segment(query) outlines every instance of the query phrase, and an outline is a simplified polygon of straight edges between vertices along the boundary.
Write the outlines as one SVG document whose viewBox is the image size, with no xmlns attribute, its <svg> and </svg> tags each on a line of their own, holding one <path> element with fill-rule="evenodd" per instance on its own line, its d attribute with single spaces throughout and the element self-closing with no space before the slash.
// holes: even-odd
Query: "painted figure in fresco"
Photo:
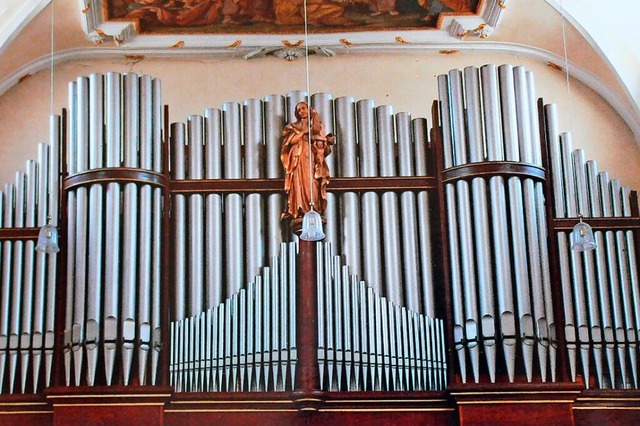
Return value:
<svg viewBox="0 0 640 426">
<path fill-rule="evenodd" d="M 434 26 L 439 13 L 450 11 L 456 13 L 473 13 L 473 0 L 418 0 L 419 5 L 428 11 L 428 14 L 422 20 L 428 22 L 433 22 Z"/>
<path fill-rule="evenodd" d="M 400 13 L 396 10 L 396 0 L 369 0 L 369 8 L 371 12 L 371 16 L 377 16 L 387 14 L 391 16 L 395 16 Z"/>
<path fill-rule="evenodd" d="M 157 23 L 168 26 L 198 26 L 212 24 L 218 21 L 218 11 L 220 7 L 220 0 L 183 0 L 179 1 L 169 0 L 138 0 L 128 5 L 128 11 L 124 18 L 132 19 L 139 19 L 150 24 Z"/>
<path fill-rule="evenodd" d="M 326 208 L 326 187 L 329 182 L 329 171 L 325 157 L 331 153 L 331 146 L 334 142 L 334 136 L 325 134 L 325 128 L 315 109 L 309 109 L 306 102 L 301 102 L 296 105 L 295 111 L 296 121 L 287 125 L 282 132 L 281 160 L 285 171 L 285 191 L 288 195 L 287 207 L 282 214 L 282 219 L 290 218 L 295 219 L 300 218 L 311 209 L 311 204 L 313 201 L 313 209 L 322 214 Z M 309 143 L 309 130 L 311 130 L 311 143 Z"/>
<path fill-rule="evenodd" d="M 307 21 L 309 25 L 331 26 L 332 25 L 349 25 L 353 23 L 344 16 L 346 9 L 342 4 L 328 0 L 307 0 Z M 304 23 L 304 0 L 274 0 L 275 23 L 282 25 L 299 25 Z"/>
</svg>

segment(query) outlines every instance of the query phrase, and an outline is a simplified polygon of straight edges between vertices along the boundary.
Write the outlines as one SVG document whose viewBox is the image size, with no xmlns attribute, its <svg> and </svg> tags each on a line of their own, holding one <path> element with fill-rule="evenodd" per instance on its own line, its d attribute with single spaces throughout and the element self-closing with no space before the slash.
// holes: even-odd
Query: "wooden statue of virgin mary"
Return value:
<svg viewBox="0 0 640 426">
<path fill-rule="evenodd" d="M 295 112 L 296 121 L 286 125 L 282 132 L 281 160 L 285 173 L 284 189 L 288 196 L 287 205 L 281 216 L 282 219 L 291 219 L 294 227 L 294 223 L 299 222 L 304 214 L 312 210 L 322 214 L 326 208 L 326 187 L 329 182 L 329 171 L 325 157 L 331 153 L 331 146 L 335 140 L 332 134 L 326 135 L 324 124 L 319 118 L 317 110 L 309 108 L 306 102 L 301 102 L 296 105 Z"/>
</svg>

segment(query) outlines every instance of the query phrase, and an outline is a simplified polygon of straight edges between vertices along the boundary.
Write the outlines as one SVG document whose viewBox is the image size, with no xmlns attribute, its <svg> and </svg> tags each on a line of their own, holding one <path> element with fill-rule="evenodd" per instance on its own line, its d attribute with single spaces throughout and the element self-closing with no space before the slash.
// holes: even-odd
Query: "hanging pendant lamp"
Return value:
<svg viewBox="0 0 640 426">
<path fill-rule="evenodd" d="M 579 221 L 574 227 L 571 235 L 572 241 L 572 250 L 579 252 L 589 251 L 595 249 L 597 246 L 591 226 L 582 220 L 582 215 L 579 215 Z"/>
<path fill-rule="evenodd" d="M 48 219 L 47 224 L 40 229 L 36 247 L 35 248 L 36 251 L 49 254 L 53 253 L 57 253 L 60 249 L 58 243 L 58 233 L 57 229 L 51 222 L 51 218 L 49 215 Z"/>
<path fill-rule="evenodd" d="M 320 214 L 313 209 L 313 203 L 311 206 L 311 210 L 306 213 L 303 217 L 301 234 L 300 235 L 300 239 L 307 241 L 319 241 L 325 238 L 325 234 L 323 230 L 322 218 Z"/>
</svg>

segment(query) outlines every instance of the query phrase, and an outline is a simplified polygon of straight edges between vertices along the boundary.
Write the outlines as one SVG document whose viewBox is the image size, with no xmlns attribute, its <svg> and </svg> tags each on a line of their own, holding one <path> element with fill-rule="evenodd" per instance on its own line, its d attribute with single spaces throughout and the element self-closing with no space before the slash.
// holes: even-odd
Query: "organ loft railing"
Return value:
<svg viewBox="0 0 640 426">
<path fill-rule="evenodd" d="M 570 136 L 558 132 L 554 106 L 537 103 L 532 75 L 520 67 L 486 65 L 438 76 L 439 101 L 434 104 L 431 133 L 427 121 L 368 101 L 317 93 L 309 99 L 337 143 L 327 161 L 332 174 L 325 213 L 327 239 L 321 244 L 298 241 L 280 217 L 285 204 L 280 157 L 281 131 L 306 93 L 294 92 L 210 108 L 182 123 L 169 123 L 168 108 L 162 109 L 160 81 L 147 76 L 112 73 L 82 77 L 69 85 L 69 112 L 52 120 L 51 143 L 40 147 L 38 159 L 2 191 L 0 326 L 0 384 L 2 393 L 39 393 L 47 386 L 90 386 L 171 385 L 177 392 L 332 391 L 443 391 L 450 385 L 497 382 L 511 384 L 581 382 L 586 387 L 620 389 L 638 388 L 637 342 L 640 325 L 640 292 L 637 270 L 638 196 L 570 148 Z M 36 232 L 49 215 L 62 232 L 62 251 L 57 255 L 33 254 Z M 578 253 L 570 249 L 569 235 L 579 213 L 594 226 L 598 247 L 594 252 Z"/>
</svg>

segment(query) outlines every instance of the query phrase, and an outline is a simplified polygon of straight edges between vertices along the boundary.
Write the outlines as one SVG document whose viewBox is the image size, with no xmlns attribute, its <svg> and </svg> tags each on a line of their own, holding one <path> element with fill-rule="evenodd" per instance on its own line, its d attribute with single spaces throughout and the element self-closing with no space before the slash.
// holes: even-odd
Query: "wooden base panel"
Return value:
<svg viewBox="0 0 640 426">
<path fill-rule="evenodd" d="M 64 387 L 48 389 L 44 395 L 0 395 L 0 426 L 33 425 L 37 426 L 96 425 L 165 425 L 170 426 L 209 425 L 312 426 L 345 425 L 392 425 L 397 426 L 430 425 L 513 425 L 517 426 L 566 425 L 636 425 L 640 416 L 640 391 L 597 391 L 582 390 L 574 384 L 549 386 L 545 385 L 486 386 L 452 385 L 448 392 L 356 392 L 333 392 L 201 393 L 174 393 L 170 387 Z"/>
</svg>

